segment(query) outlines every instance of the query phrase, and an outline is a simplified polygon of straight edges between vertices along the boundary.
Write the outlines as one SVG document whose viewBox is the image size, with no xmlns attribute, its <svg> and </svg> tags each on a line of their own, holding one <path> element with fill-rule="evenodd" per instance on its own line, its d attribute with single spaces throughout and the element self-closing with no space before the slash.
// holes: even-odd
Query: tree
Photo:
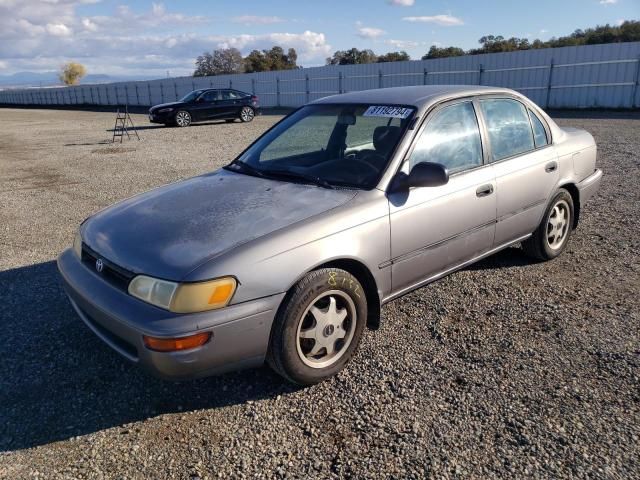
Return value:
<svg viewBox="0 0 640 480">
<path fill-rule="evenodd" d="M 239 50 L 235 48 L 214 50 L 212 54 L 207 52 L 202 55 L 197 57 L 196 62 L 196 69 L 193 76 L 202 76 L 241 73 L 244 71 L 244 60 Z"/>
<path fill-rule="evenodd" d="M 69 85 L 74 85 L 79 83 L 80 79 L 86 75 L 86 68 L 81 64 L 75 62 L 71 62 L 62 66 L 59 74 L 59 78 L 64 84 Z"/>
<path fill-rule="evenodd" d="M 283 48 L 279 46 L 275 46 L 268 50 L 254 50 L 244 59 L 245 69 L 246 72 L 255 72 L 283 70 L 297 69 L 297 53 L 294 48 L 290 48 L 285 55 Z"/>
<path fill-rule="evenodd" d="M 378 56 L 377 61 L 378 63 L 391 62 L 406 61 L 410 60 L 409 54 L 405 51 L 400 51 L 398 52 L 389 52 L 383 55 Z"/>
<path fill-rule="evenodd" d="M 460 56 L 465 55 L 465 51 L 463 49 L 456 47 L 450 47 L 442 48 L 432 45 L 428 53 L 422 56 L 422 60 Z"/>
<path fill-rule="evenodd" d="M 350 50 L 336 51 L 332 57 L 326 59 L 327 65 L 342 65 L 363 64 L 376 63 L 377 57 L 375 53 L 370 49 L 360 50 L 356 48 L 351 48 Z"/>
</svg>

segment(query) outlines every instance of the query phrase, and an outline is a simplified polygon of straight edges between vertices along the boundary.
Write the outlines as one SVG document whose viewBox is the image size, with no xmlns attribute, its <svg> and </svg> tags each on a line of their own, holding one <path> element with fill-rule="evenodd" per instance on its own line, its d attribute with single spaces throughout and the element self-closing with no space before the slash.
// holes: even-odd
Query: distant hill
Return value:
<svg viewBox="0 0 640 480">
<path fill-rule="evenodd" d="M 32 72 L 26 71 L 7 75 L 0 75 L 0 86 L 5 88 L 10 87 L 28 87 L 47 86 L 62 85 L 58 78 L 58 73 L 53 71 L 45 72 Z M 85 84 L 106 83 L 122 81 L 148 80 L 158 77 L 153 75 L 145 76 L 114 76 L 102 74 L 88 74 L 81 80 L 81 84 Z"/>
</svg>

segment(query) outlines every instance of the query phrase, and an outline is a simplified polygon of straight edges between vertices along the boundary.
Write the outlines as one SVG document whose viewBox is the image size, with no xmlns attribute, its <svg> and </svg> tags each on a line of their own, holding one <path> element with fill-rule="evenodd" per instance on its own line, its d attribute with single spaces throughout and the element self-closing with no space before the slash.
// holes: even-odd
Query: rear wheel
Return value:
<svg viewBox="0 0 640 480">
<path fill-rule="evenodd" d="M 273 369 L 291 382 L 304 385 L 317 383 L 338 373 L 349 361 L 356 351 L 367 319 L 367 304 L 362 286 L 356 278 L 348 272 L 340 269 L 322 269 L 310 273 L 299 282 L 286 297 L 276 317 L 269 346 L 268 361 Z"/>
<path fill-rule="evenodd" d="M 251 122 L 255 116 L 255 112 L 254 112 L 253 108 L 246 106 L 241 109 L 240 114 L 240 118 L 242 122 Z"/>
<path fill-rule="evenodd" d="M 182 110 L 181 110 L 176 113 L 175 118 L 175 124 L 179 127 L 188 127 L 191 123 L 192 119 L 190 113 L 186 111 Z"/>
<path fill-rule="evenodd" d="M 540 260 L 550 260 L 560 255 L 566 248 L 572 230 L 574 211 L 573 199 L 567 190 L 561 189 L 556 194 L 546 210 L 541 223 L 531 237 L 522 243 L 523 249 L 527 255 Z"/>
</svg>

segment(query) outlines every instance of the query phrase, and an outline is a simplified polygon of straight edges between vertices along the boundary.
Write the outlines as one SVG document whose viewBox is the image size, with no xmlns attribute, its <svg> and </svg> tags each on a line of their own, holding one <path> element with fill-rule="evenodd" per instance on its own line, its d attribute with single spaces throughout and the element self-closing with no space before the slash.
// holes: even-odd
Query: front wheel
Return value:
<svg viewBox="0 0 640 480">
<path fill-rule="evenodd" d="M 192 119 L 190 113 L 186 111 L 182 110 L 176 113 L 175 118 L 175 124 L 179 127 L 188 127 L 191 123 Z"/>
<path fill-rule="evenodd" d="M 242 122 L 251 122 L 255 116 L 255 112 L 254 111 L 251 107 L 246 106 L 241 109 L 240 114 L 240 118 Z"/>
<path fill-rule="evenodd" d="M 571 234 L 574 216 L 574 208 L 573 199 L 567 190 L 560 189 L 553 198 L 546 210 L 541 223 L 531 237 L 526 240 L 521 244 L 526 254 L 536 259 L 545 261 L 550 260 L 560 255 L 565 249 Z"/>
<path fill-rule="evenodd" d="M 364 291 L 359 281 L 347 271 L 332 268 L 314 271 L 305 276 L 287 295 L 276 316 L 269 347 L 268 362 L 275 371 L 293 383 L 304 385 L 315 384 L 332 376 L 342 370 L 356 352 L 367 319 L 367 305 Z"/>
</svg>

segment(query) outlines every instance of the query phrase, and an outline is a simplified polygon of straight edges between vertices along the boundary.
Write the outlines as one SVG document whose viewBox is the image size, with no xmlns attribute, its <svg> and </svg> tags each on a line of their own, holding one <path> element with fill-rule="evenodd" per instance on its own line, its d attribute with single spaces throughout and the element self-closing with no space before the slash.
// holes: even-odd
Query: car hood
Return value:
<svg viewBox="0 0 640 480">
<path fill-rule="evenodd" d="M 167 103 L 156 105 L 150 108 L 150 112 L 153 112 L 163 108 L 167 108 L 171 107 L 175 108 L 180 107 L 185 105 L 185 103 L 183 102 L 171 102 Z"/>
<path fill-rule="evenodd" d="M 196 267 L 235 247 L 346 203 L 357 194 L 351 190 L 330 190 L 315 186 L 266 179 L 220 170 L 219 171 L 161 187 L 130 198 L 101 211 L 85 222 L 82 228 L 83 241 L 101 256 L 130 271 L 172 280 L 180 280 Z"/>
</svg>

